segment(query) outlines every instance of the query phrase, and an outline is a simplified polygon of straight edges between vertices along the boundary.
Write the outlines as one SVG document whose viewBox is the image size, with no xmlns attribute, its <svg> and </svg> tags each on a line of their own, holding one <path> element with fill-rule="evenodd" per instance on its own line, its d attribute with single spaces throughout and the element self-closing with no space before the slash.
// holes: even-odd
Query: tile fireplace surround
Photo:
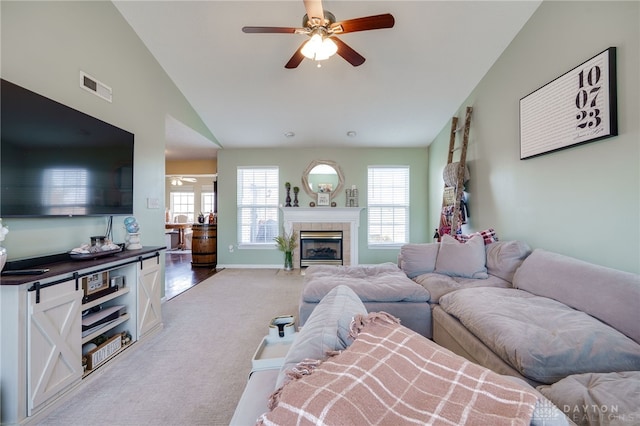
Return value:
<svg viewBox="0 0 640 426">
<path fill-rule="evenodd" d="M 293 230 L 299 234 L 301 230 L 310 231 L 317 231 L 334 230 L 343 232 L 343 265 L 358 265 L 358 231 L 360 220 L 360 214 L 363 208 L 357 207 L 342 208 L 322 207 L 307 208 L 295 207 L 281 207 L 283 214 L 283 225 L 285 230 L 289 233 Z M 299 246 L 294 250 L 293 257 L 293 264 L 296 269 L 300 269 L 300 257 Z"/>
</svg>

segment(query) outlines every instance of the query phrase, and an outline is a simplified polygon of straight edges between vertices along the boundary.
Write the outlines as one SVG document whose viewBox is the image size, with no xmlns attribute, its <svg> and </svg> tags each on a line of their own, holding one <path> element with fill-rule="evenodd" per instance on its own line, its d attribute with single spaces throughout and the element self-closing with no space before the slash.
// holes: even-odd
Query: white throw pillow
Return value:
<svg viewBox="0 0 640 426">
<path fill-rule="evenodd" d="M 488 278 L 486 263 L 486 256 L 485 245 L 483 237 L 479 235 L 474 236 L 465 243 L 462 243 L 446 233 L 442 238 L 440 247 L 436 261 L 435 272 L 445 275 L 456 277 L 461 277 L 479 279 L 484 279 Z"/>
<path fill-rule="evenodd" d="M 408 277 L 411 278 L 434 271 L 437 256 L 440 244 L 436 243 L 431 243 L 413 244 L 409 243 L 402 246 L 400 250 L 401 267 Z"/>
</svg>

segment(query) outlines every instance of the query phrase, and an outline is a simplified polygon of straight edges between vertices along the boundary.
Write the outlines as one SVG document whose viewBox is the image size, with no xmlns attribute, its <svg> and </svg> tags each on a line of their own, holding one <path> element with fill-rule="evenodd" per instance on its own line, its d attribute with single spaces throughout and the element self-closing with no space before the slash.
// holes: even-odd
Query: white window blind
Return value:
<svg viewBox="0 0 640 426">
<path fill-rule="evenodd" d="M 409 166 L 368 166 L 368 175 L 367 209 L 368 213 L 368 244 L 372 246 L 399 245 L 407 243 L 409 239 L 409 209 L 410 205 L 409 198 Z"/>
<path fill-rule="evenodd" d="M 274 237 L 278 236 L 278 229 L 279 171 L 278 167 L 242 167 L 237 169 L 237 205 L 238 241 L 240 245 L 247 244 L 269 245 L 275 247 Z"/>
</svg>

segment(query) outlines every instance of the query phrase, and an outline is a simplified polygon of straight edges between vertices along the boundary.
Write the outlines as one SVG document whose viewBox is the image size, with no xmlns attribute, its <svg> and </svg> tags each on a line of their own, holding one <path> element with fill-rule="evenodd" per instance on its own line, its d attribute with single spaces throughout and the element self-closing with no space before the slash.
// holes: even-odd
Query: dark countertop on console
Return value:
<svg viewBox="0 0 640 426">
<path fill-rule="evenodd" d="M 6 271 L 9 267 L 11 270 L 22 269 L 37 269 L 48 268 L 49 271 L 41 274 L 25 275 L 14 275 L 0 276 L 0 286 L 13 286 L 46 279 L 66 274 L 70 274 L 81 269 L 90 268 L 122 260 L 131 259 L 151 253 L 159 252 L 167 248 L 163 246 L 143 246 L 142 249 L 132 250 L 124 250 L 118 253 L 100 258 L 78 260 L 72 259 L 68 253 L 64 253 L 59 255 L 47 256 L 31 260 L 8 262 L 4 269 Z M 14 264 L 20 264 L 20 267 L 11 267 L 12 262 Z M 42 262 L 37 261 L 42 258 Z"/>
</svg>

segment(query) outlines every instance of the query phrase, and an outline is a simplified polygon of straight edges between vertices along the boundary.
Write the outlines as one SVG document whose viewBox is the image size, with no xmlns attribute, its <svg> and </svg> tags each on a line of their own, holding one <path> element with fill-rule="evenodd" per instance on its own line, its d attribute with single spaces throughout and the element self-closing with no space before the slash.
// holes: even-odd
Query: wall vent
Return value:
<svg viewBox="0 0 640 426">
<path fill-rule="evenodd" d="M 112 102 L 112 89 L 108 86 L 103 83 L 99 82 L 98 80 L 84 72 L 80 70 L 80 87 L 108 101 L 108 102 Z"/>
</svg>

